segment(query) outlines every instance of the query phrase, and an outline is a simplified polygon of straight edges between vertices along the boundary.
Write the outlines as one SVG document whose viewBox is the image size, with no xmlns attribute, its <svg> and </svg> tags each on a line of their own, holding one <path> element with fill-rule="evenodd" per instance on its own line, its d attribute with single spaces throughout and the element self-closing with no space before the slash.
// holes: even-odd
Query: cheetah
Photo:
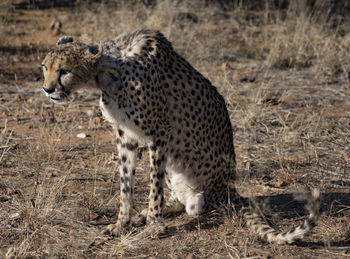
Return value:
<svg viewBox="0 0 350 259">
<path fill-rule="evenodd" d="M 88 44 L 75 40 L 69 36 L 61 37 L 54 48 L 47 54 L 42 63 L 44 78 L 43 91 L 54 103 L 65 103 L 70 94 L 86 86 L 88 82 L 101 91 L 100 106 L 103 116 L 114 126 L 118 151 L 120 179 L 120 208 L 117 222 L 108 226 L 104 232 L 113 235 L 121 235 L 130 223 L 133 206 L 135 166 L 138 148 L 142 145 L 148 148 L 150 155 L 150 181 L 149 204 L 144 214 L 147 224 L 161 225 L 164 214 L 171 211 L 185 211 L 189 215 L 199 215 L 211 208 L 216 208 L 225 203 L 229 202 L 240 209 L 250 229 L 267 242 L 274 242 L 279 244 L 290 243 L 302 238 L 312 230 L 319 217 L 319 191 L 315 189 L 308 194 L 306 207 L 310 216 L 299 226 L 287 232 L 279 232 L 272 228 L 247 206 L 247 199 L 240 196 L 234 187 L 236 167 L 232 127 L 224 99 L 212 84 L 173 49 L 172 45 L 163 34 L 157 31 L 143 29 L 100 42 Z M 164 198 L 165 182 L 170 190 L 170 198 L 166 205 Z"/>
</svg>

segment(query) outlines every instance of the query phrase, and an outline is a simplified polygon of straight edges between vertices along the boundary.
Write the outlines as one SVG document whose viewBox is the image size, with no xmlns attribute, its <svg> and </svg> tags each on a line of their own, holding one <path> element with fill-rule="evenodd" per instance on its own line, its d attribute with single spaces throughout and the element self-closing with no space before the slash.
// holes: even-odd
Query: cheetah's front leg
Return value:
<svg viewBox="0 0 350 259">
<path fill-rule="evenodd" d="M 146 218 L 148 224 L 157 223 L 161 222 L 162 214 L 162 210 L 164 206 L 164 199 L 163 190 L 164 186 L 165 166 L 166 161 L 165 160 L 165 141 L 159 140 L 156 143 L 150 146 L 150 161 L 151 165 L 150 180 L 150 184 L 149 205 L 147 215 L 147 220 Z"/>
<path fill-rule="evenodd" d="M 127 224 L 129 223 L 133 206 L 134 180 L 136 159 L 137 143 L 126 136 L 122 130 L 116 130 L 119 163 L 120 181 L 120 209 L 117 223 L 109 225 L 105 230 L 104 233 L 112 234 L 118 236 L 124 231 Z"/>
</svg>

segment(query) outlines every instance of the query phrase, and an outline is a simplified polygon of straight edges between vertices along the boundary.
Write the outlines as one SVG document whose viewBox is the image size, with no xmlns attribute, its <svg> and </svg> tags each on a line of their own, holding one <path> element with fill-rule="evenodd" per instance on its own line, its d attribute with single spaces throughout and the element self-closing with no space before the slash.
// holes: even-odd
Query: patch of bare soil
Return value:
<svg viewBox="0 0 350 259">
<path fill-rule="evenodd" d="M 331 73 L 329 79 L 319 68 L 320 55 L 310 55 L 314 63 L 310 65 L 309 59 L 299 67 L 276 65 L 276 55 L 270 63 L 274 51 L 283 47 L 270 44 L 272 40 L 265 32 L 274 32 L 281 24 L 266 24 L 264 18 L 249 10 L 224 11 L 216 7 L 186 5 L 175 6 L 165 0 L 152 7 L 123 5 L 115 6 L 100 4 L 88 7 L 17 10 L 9 8 L 4 15 L 0 37 L 0 111 L 0 258 L 286 258 L 350 258 L 350 88 L 346 78 Z M 111 127 L 102 117 L 98 107 L 99 92 L 84 91 L 76 94 L 69 105 L 55 106 L 41 93 L 42 76 L 40 62 L 61 35 L 68 34 L 88 41 L 110 37 L 145 26 L 161 30 L 173 42 L 176 49 L 217 86 L 226 99 L 234 129 L 238 171 L 237 186 L 243 196 L 255 196 L 267 220 L 278 229 L 288 229 L 300 223 L 304 217 L 303 205 L 293 200 L 293 192 L 303 191 L 305 187 L 317 187 L 321 189 L 323 217 L 310 236 L 292 245 L 265 244 L 249 232 L 238 214 L 228 215 L 225 205 L 222 211 L 211 211 L 199 217 L 193 217 L 183 214 L 164 220 L 169 230 L 161 237 L 153 237 L 146 226 L 130 226 L 130 232 L 119 238 L 107 238 L 100 233 L 106 225 L 116 222 L 119 208 L 119 183 L 116 145 Z M 144 151 L 138 164 L 135 184 L 136 210 L 140 211 L 147 206 L 148 190 L 148 153 Z M 55 16 L 63 23 L 59 32 L 49 27 Z M 321 60 L 336 61 L 328 57 Z M 77 136 L 81 133 L 85 134 L 82 139 Z"/>
</svg>

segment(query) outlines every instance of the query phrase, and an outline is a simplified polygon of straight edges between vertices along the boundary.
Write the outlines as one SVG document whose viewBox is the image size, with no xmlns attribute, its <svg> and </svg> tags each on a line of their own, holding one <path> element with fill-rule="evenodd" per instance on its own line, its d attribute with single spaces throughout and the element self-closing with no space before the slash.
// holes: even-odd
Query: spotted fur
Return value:
<svg viewBox="0 0 350 259">
<path fill-rule="evenodd" d="M 269 242 L 290 243 L 308 233 L 315 225 L 319 215 L 319 194 L 317 190 L 310 194 L 307 208 L 310 214 L 302 225 L 287 233 L 279 233 L 266 224 L 259 216 L 243 206 L 244 200 L 233 188 L 236 167 L 232 127 L 224 99 L 213 85 L 184 59 L 174 51 L 171 44 L 159 31 L 140 30 L 94 44 L 85 44 L 66 36 L 59 40 L 56 47 L 48 53 L 43 62 L 45 80 L 43 90 L 52 100 L 59 103 L 64 101 L 70 93 L 86 85 L 88 81 L 101 91 L 100 107 L 104 116 L 115 128 L 119 158 L 120 186 L 120 208 L 118 222 L 107 227 L 107 231 L 117 235 L 124 231 L 131 217 L 133 205 L 135 164 L 138 145 L 147 145 L 150 153 L 150 183 L 149 206 L 145 213 L 148 223 L 161 223 L 163 214 L 173 210 L 171 208 L 184 209 L 190 215 L 197 215 L 212 207 L 216 207 L 227 201 L 240 206 L 244 213 L 248 226 L 261 237 Z M 164 194 L 164 182 L 171 191 L 170 205 L 165 207 Z"/>
</svg>

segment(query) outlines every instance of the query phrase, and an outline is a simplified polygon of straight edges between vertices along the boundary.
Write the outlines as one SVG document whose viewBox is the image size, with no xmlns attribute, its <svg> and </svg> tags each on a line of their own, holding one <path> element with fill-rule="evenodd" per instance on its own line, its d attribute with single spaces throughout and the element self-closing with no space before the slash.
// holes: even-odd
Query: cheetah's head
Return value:
<svg viewBox="0 0 350 259">
<path fill-rule="evenodd" d="M 69 94 L 79 89 L 97 74 L 97 64 L 102 54 L 102 45 L 89 45 L 73 40 L 73 37 L 65 36 L 59 39 L 56 45 L 56 47 L 47 54 L 42 63 L 44 78 L 43 92 L 55 103 L 63 103 Z"/>
</svg>

